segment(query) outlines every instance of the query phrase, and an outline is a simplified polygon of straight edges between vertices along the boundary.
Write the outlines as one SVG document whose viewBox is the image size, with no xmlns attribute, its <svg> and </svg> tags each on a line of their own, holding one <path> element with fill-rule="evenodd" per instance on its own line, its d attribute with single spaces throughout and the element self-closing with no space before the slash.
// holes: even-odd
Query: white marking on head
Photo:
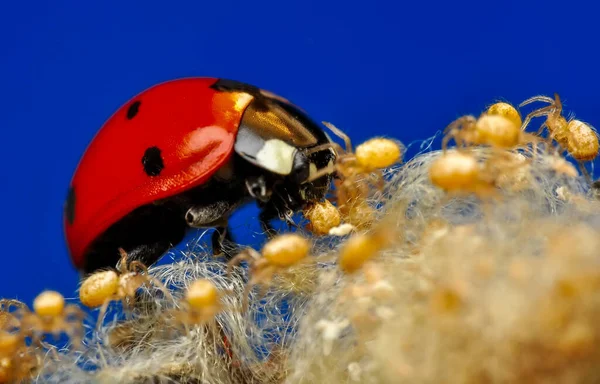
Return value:
<svg viewBox="0 0 600 384">
<path fill-rule="evenodd" d="M 309 166 L 309 179 L 312 179 L 313 175 L 315 175 L 316 174 L 318 170 L 315 164 L 314 163 L 310 163 Z"/>
<path fill-rule="evenodd" d="M 299 191 L 300 195 L 303 200 L 306 200 L 306 191 L 303 189 L 299 189 Z"/>
<path fill-rule="evenodd" d="M 289 175 L 291 172 L 293 167 L 294 157 L 297 149 L 290 145 L 278 139 L 272 139 L 265 142 L 265 143 L 256 156 L 256 161 L 264 168 L 275 173 L 283 175 Z"/>
</svg>

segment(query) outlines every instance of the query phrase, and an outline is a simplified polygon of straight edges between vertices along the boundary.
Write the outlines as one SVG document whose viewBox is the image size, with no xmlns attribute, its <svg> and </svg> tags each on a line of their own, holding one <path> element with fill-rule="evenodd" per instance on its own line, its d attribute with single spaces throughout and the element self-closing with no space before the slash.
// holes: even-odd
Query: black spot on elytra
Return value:
<svg viewBox="0 0 600 384">
<path fill-rule="evenodd" d="M 252 103 L 253 107 L 256 111 L 267 112 L 272 106 L 272 99 L 264 95 L 258 87 L 237 81 L 224 79 L 219 79 L 212 85 L 209 87 L 215 90 L 222 92 L 244 92 L 254 97 Z"/>
<path fill-rule="evenodd" d="M 67 196 L 65 208 L 65 212 L 64 213 L 69 223 L 69 224 L 73 224 L 75 217 L 75 203 L 76 199 L 75 194 L 75 190 L 73 186 L 71 186 L 68 191 Z"/>
<path fill-rule="evenodd" d="M 155 147 L 149 147 L 145 152 L 142 158 L 142 162 L 144 169 L 145 173 L 149 176 L 158 176 L 164 167 L 164 163 L 161 155 L 161 151 L 158 147 L 154 146 Z"/>
<path fill-rule="evenodd" d="M 141 105 L 141 103 L 138 99 L 138 101 L 133 102 L 128 109 L 127 112 L 126 116 L 128 120 L 131 120 L 132 119 L 138 114 L 140 105 Z"/>
<path fill-rule="evenodd" d="M 241 82 L 233 80 L 223 79 L 219 79 L 213 84 L 209 87 L 215 90 L 225 92 L 244 92 L 257 97 L 261 95 L 260 89 L 258 87 Z"/>
</svg>

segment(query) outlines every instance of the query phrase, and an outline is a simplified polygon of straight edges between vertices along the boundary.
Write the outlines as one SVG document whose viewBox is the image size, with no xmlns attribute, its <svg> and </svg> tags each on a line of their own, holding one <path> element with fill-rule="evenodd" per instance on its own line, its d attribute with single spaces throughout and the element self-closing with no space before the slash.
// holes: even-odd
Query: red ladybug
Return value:
<svg viewBox="0 0 600 384">
<path fill-rule="evenodd" d="M 133 257 L 147 264 L 153 264 L 171 247 L 181 242 L 189 228 L 216 228 L 212 240 L 213 252 L 220 255 L 223 241 L 229 237 L 227 222 L 230 215 L 237 207 L 255 200 L 261 209 L 260 220 L 263 229 L 272 234 L 269 221 L 277 218 L 286 219 L 309 203 L 323 198 L 329 190 L 331 173 L 311 181 L 310 175 L 331 165 L 335 158 L 330 139 L 321 127 L 312 120 L 300 109 L 281 97 L 253 86 L 235 81 L 212 78 L 185 78 L 158 84 L 137 95 L 112 115 L 95 137 L 82 157 L 71 182 L 64 210 L 64 222 L 67 242 L 73 263 L 82 272 L 89 273 L 101 268 L 115 265 L 119 258 L 118 247 L 123 248 Z"/>
</svg>

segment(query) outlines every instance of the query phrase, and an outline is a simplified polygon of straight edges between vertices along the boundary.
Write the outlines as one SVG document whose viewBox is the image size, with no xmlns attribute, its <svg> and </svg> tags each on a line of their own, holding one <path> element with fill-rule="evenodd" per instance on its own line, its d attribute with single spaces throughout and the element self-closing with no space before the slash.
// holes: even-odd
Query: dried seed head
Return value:
<svg viewBox="0 0 600 384">
<path fill-rule="evenodd" d="M 307 229 L 317 235 L 327 235 L 331 229 L 341 224 L 341 216 L 339 210 L 328 200 L 325 201 L 316 203 L 311 205 L 304 211 L 304 216 L 311 222 L 307 225 Z"/>
</svg>

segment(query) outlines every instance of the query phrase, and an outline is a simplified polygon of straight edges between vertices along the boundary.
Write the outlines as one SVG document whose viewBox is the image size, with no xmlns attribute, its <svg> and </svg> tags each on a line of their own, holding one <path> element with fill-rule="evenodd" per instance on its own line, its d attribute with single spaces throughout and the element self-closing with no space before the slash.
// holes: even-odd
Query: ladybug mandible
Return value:
<svg viewBox="0 0 600 384">
<path fill-rule="evenodd" d="M 269 222 L 275 218 L 287 219 L 310 202 L 322 199 L 328 193 L 332 174 L 327 174 L 312 181 L 310 175 L 331 165 L 335 158 L 330 139 L 323 129 L 300 109 L 281 97 L 253 86 L 235 81 L 215 78 L 183 78 L 158 84 L 135 96 L 110 117 L 94 138 L 81 159 L 70 184 L 64 211 L 64 223 L 67 243 L 74 266 L 83 273 L 90 273 L 101 268 L 115 265 L 119 258 L 118 248 L 123 248 L 131 256 L 149 265 L 155 262 L 173 246 L 181 242 L 189 228 L 215 228 L 212 239 L 213 253 L 221 254 L 223 240 L 229 239 L 228 218 L 235 209 L 254 200 L 262 210 L 259 219 L 264 230 L 269 234 L 273 233 Z"/>
</svg>

